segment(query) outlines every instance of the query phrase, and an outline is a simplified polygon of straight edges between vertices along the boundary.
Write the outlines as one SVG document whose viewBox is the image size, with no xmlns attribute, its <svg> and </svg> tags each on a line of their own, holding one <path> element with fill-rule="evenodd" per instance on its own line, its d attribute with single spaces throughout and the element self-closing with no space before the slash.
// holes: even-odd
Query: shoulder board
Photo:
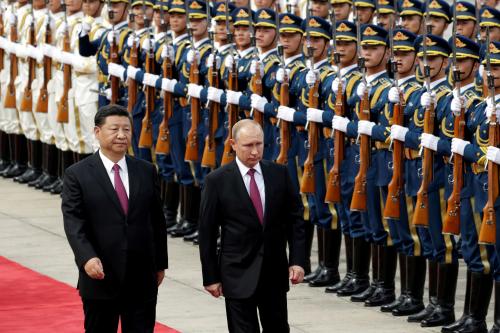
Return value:
<svg viewBox="0 0 500 333">
<path fill-rule="evenodd" d="M 295 75 L 296 73 L 306 66 L 304 64 L 304 67 L 299 67 L 299 65 L 297 66 L 295 66 L 291 69 L 290 74 L 290 81 Z"/>
<path fill-rule="evenodd" d="M 412 94 L 416 91 L 420 89 L 420 86 L 417 84 L 413 85 L 409 85 L 409 86 L 404 93 L 405 101 L 408 101 L 411 95 Z"/>
<path fill-rule="evenodd" d="M 212 49 L 212 45 L 210 43 L 206 43 L 202 45 L 198 50 L 200 53 L 200 58 L 204 58 L 203 57 L 206 52 L 211 50 Z"/>
<path fill-rule="evenodd" d="M 362 77 L 362 73 L 357 70 L 352 70 L 350 71 L 343 76 L 348 80 L 352 78 L 353 77 L 361 78 Z"/>
<path fill-rule="evenodd" d="M 376 89 L 371 98 L 370 104 L 370 108 L 373 109 L 378 101 L 379 98 L 382 93 L 387 87 L 385 84 L 380 84 L 380 85 L 376 87 Z M 388 81 L 387 82 L 390 86 L 390 82 Z"/>
<path fill-rule="evenodd" d="M 446 85 L 441 85 L 436 89 L 435 94 L 436 92 L 436 100 L 438 101 L 444 96 L 450 93 L 451 91 L 451 89 Z"/>
<path fill-rule="evenodd" d="M 120 29 L 118 44 L 118 49 L 121 50 L 125 44 L 126 43 L 126 39 L 131 30 L 127 27 L 121 30 Z"/>
<path fill-rule="evenodd" d="M 379 83 L 380 85 L 386 87 L 384 86 L 389 86 L 393 84 L 391 82 L 388 78 L 384 77 L 383 77 L 376 80 L 378 85 Z"/>
<path fill-rule="evenodd" d="M 332 73 L 336 73 L 328 66 L 323 66 L 325 67 L 320 68 L 320 80 L 323 81 L 326 77 Z"/>
<path fill-rule="evenodd" d="M 265 62 L 264 71 L 264 73 L 267 73 L 268 71 L 273 65 L 278 64 L 280 63 L 279 58 L 275 55 L 273 54 L 266 58 Z"/>
</svg>

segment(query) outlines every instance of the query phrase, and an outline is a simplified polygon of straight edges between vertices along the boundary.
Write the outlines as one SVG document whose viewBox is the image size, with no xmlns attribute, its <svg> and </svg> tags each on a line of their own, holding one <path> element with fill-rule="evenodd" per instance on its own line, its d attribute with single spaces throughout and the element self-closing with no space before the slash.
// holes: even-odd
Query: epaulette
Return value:
<svg viewBox="0 0 500 333">
<path fill-rule="evenodd" d="M 362 73 L 357 70 L 351 70 L 343 76 L 347 80 L 351 79 L 353 77 L 362 78 Z"/>
<path fill-rule="evenodd" d="M 305 64 L 302 62 L 297 62 L 297 64 L 291 68 L 290 75 L 289 74 L 290 80 L 292 80 L 296 73 L 302 69 L 305 68 Z M 293 63 L 295 63 L 294 61 Z"/>
<path fill-rule="evenodd" d="M 438 101 L 444 96 L 450 93 L 451 91 L 451 89 L 446 85 L 441 85 L 435 90 L 436 96 L 436 101 Z"/>
<path fill-rule="evenodd" d="M 404 93 L 405 102 L 406 101 L 408 101 L 411 95 L 412 94 L 416 91 L 422 88 L 415 82 L 414 83 L 416 84 L 409 84 L 409 89 L 408 87 Z"/>
<path fill-rule="evenodd" d="M 175 55 L 175 64 L 178 64 L 180 60 L 181 54 L 182 56 L 183 51 L 189 44 L 189 40 L 187 39 L 183 39 L 177 46 L 176 54 Z"/>
<path fill-rule="evenodd" d="M 329 66 L 323 66 L 319 68 L 320 72 L 320 81 L 323 82 L 326 77 L 330 74 L 336 72 Z"/>
<path fill-rule="evenodd" d="M 202 59 L 206 52 L 212 50 L 212 46 L 211 43 L 204 43 L 198 50 L 200 54 L 200 59 Z"/>
<path fill-rule="evenodd" d="M 392 84 L 390 80 L 388 78 L 384 77 L 381 77 L 375 80 L 375 85 L 379 84 L 384 87 L 391 86 Z M 372 86 L 374 85 L 373 83 Z"/>
<path fill-rule="evenodd" d="M 378 101 L 379 98 L 383 91 L 389 86 L 390 86 L 390 83 L 387 79 L 387 85 L 381 81 L 381 84 L 376 87 L 376 89 L 371 98 L 370 105 L 370 109 L 373 109 Z"/>
<path fill-rule="evenodd" d="M 100 23 L 96 23 L 92 28 L 89 34 L 89 38 L 91 41 L 96 39 L 98 37 L 96 36 L 99 31 L 105 31 L 105 27 Z M 101 33 L 100 37 L 104 34 L 102 33 Z"/>
<path fill-rule="evenodd" d="M 121 29 L 119 34 L 118 45 L 118 50 L 122 50 L 126 42 L 126 39 L 131 31 L 131 29 L 127 27 L 126 27 L 122 29 Z"/>
<path fill-rule="evenodd" d="M 270 55 L 264 59 L 265 66 L 264 67 L 264 73 L 267 74 L 268 70 L 273 66 L 280 63 L 280 61 L 277 55 L 276 54 L 272 54 Z"/>
</svg>

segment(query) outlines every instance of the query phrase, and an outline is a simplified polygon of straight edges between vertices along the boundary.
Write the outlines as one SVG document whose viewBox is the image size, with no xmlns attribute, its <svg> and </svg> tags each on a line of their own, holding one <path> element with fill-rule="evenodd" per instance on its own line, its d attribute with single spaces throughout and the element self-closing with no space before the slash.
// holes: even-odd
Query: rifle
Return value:
<svg viewBox="0 0 500 333">
<path fill-rule="evenodd" d="M 341 193 L 340 184 L 341 180 L 340 171 L 341 164 L 344 159 L 344 148 L 345 134 L 337 129 L 334 133 L 334 163 L 329 172 L 327 183 L 327 186 L 325 198 L 325 202 L 332 203 L 337 203 L 341 202 Z M 340 55 L 337 51 L 336 44 L 336 20 L 334 11 L 330 1 L 330 15 L 332 23 L 332 48 L 331 53 L 332 61 L 338 68 L 339 87 L 336 95 L 335 106 L 335 115 L 344 116 L 346 102 L 342 84 L 342 73 L 340 69 Z M 330 132 L 326 132 L 325 135 L 331 137 L 332 133 L 330 129 Z"/>
<path fill-rule="evenodd" d="M 290 147 L 290 143 L 291 139 L 290 134 L 290 123 L 283 120 L 279 120 L 280 136 L 280 151 L 278 156 L 276 162 L 283 165 L 287 165 L 288 161 L 288 151 Z M 282 67 L 284 71 L 284 77 L 283 81 L 280 85 L 280 90 L 279 95 L 280 105 L 288 106 L 289 102 L 289 78 L 287 74 L 286 69 L 283 51 L 283 47 L 280 43 L 278 46 L 278 52 L 280 56 L 281 60 Z"/>
<path fill-rule="evenodd" d="M 5 33 L 4 25 L 4 21 L 3 17 L 4 13 L 4 9 L 3 4 L 0 4 L 0 37 L 3 37 Z M 1 72 L 4 68 L 4 57 L 5 53 L 4 49 L 0 48 L 0 70 Z"/>
<path fill-rule="evenodd" d="M 232 136 L 232 129 L 234 125 L 238 120 L 239 109 L 237 105 L 227 104 L 228 122 L 228 132 L 227 137 L 224 143 L 224 148 L 222 160 L 220 165 L 225 165 L 233 161 L 235 157 L 235 153 L 232 148 L 231 144 Z M 226 24 L 227 36 L 228 44 L 231 45 L 231 55 L 234 59 L 232 66 L 230 69 L 228 86 L 229 90 L 236 91 L 238 90 L 238 76 L 237 61 L 233 41 L 233 35 L 230 30 L 229 21 L 228 0 L 226 0 Z M 249 8 L 249 17 L 252 21 L 252 12 Z M 250 26 L 252 26 L 252 22 L 250 22 Z"/>
<path fill-rule="evenodd" d="M 258 53 L 256 46 L 256 40 L 255 31 L 253 25 L 253 21 L 254 20 L 250 19 L 251 45 L 252 43 L 253 51 L 252 61 L 256 61 L 256 73 L 252 77 L 250 82 L 250 86 L 253 93 L 262 96 L 263 93 L 262 78 L 260 71 L 260 61 Z M 250 114 L 256 122 L 260 124 L 263 129 L 264 126 L 264 117 L 262 113 L 252 108 Z M 250 0 L 247 5 L 250 11 Z"/>
<path fill-rule="evenodd" d="M 118 50 L 118 46 L 115 39 L 115 26 L 113 22 L 111 31 L 109 32 L 113 34 L 112 42 L 109 47 L 110 52 L 110 56 L 107 63 L 113 62 L 111 63 L 119 63 Z M 111 103 L 116 104 L 118 100 L 119 94 L 119 78 L 115 76 L 110 76 L 111 85 L 110 83 L 111 95 Z M 109 19 L 112 20 L 114 16 L 114 12 L 112 9 L 110 0 L 107 0 L 108 14 Z"/>
<path fill-rule="evenodd" d="M 304 163 L 304 170 L 300 188 L 301 193 L 308 193 L 310 194 L 315 193 L 315 181 L 314 158 L 318 150 L 319 141 L 319 133 L 317 124 L 313 122 L 309 122 L 306 126 L 308 129 L 308 143 L 309 149 L 307 157 Z M 311 39 L 309 27 L 310 13 L 310 0 L 307 1 L 306 24 L 306 32 L 307 54 L 310 65 L 309 70 L 314 70 L 314 58 L 313 53 L 314 51 L 311 45 Z M 313 85 L 309 86 L 308 104 L 310 108 L 317 108 L 319 103 L 318 99 L 319 97 L 319 79 Z"/>
<path fill-rule="evenodd" d="M 48 83 L 52 77 L 52 57 L 43 56 L 43 82 L 36 105 L 35 111 L 41 113 L 48 113 Z M 51 30 L 50 23 L 51 18 L 49 13 L 49 9 L 47 9 L 46 21 L 45 34 L 45 38 L 44 43 L 50 45 L 52 42 L 52 34 Z"/>
<path fill-rule="evenodd" d="M 208 110 L 208 132 L 205 140 L 205 144 L 202 158 L 201 165 L 212 169 L 216 167 L 216 153 L 215 132 L 218 127 L 218 116 L 220 104 L 209 101 L 207 106 Z M 209 32 L 209 37 L 212 45 L 212 64 L 208 71 L 208 75 L 210 86 L 218 88 L 219 86 L 219 72 L 217 68 L 217 50 L 214 44 L 215 33 L 212 27 Z M 209 23 L 211 20 L 210 11 L 210 7 L 207 3 L 207 19 Z"/>
<path fill-rule="evenodd" d="M 460 195 L 463 185 L 463 171 L 464 167 L 463 162 L 463 157 L 457 153 L 452 156 L 453 160 L 453 190 L 447 202 L 447 212 L 443 224 L 443 233 L 445 234 L 460 235 Z M 458 98 L 460 98 L 460 80 L 461 82 L 460 73 L 456 61 L 456 10 L 454 10 L 454 17 L 452 38 L 453 40 L 452 67 L 453 72 L 454 90 L 458 92 Z M 462 139 L 464 138 L 465 130 L 465 110 L 463 105 L 459 113 L 454 114 L 454 137 Z M 453 1 L 454 7 L 456 9 L 456 0 Z"/>
<path fill-rule="evenodd" d="M 367 190 L 366 186 L 367 182 L 367 173 L 370 163 L 370 151 L 371 141 L 369 136 L 362 134 L 358 136 L 360 141 L 359 155 L 360 163 L 359 171 L 355 179 L 354 189 L 352 197 L 350 209 L 356 211 L 367 211 Z M 365 92 L 361 100 L 359 108 L 359 120 L 370 120 L 369 96 L 368 87 L 366 83 L 366 76 L 365 59 L 361 55 L 361 36 L 359 14 L 355 6 L 356 13 L 357 35 L 358 61 L 358 66 L 362 71 L 362 79 L 366 87 Z"/>
<path fill-rule="evenodd" d="M 480 44 L 482 44 L 483 40 L 482 40 L 481 36 L 480 19 L 481 19 L 480 15 L 480 11 L 482 7 L 482 5 L 481 0 L 475 0 L 475 7 L 476 27 L 476 31 L 475 31 L 477 42 Z"/>
<path fill-rule="evenodd" d="M 163 102 L 164 116 L 159 126 L 159 133 L 156 144 L 155 150 L 156 154 L 161 155 L 166 155 L 170 154 L 170 133 L 168 123 L 173 114 L 173 102 L 172 93 L 163 90 Z M 163 59 L 162 69 L 163 73 L 163 77 L 170 79 L 173 77 L 173 71 L 172 62 L 168 56 Z M 160 4 L 161 26 L 161 30 L 165 32 L 165 43 L 164 47 L 168 48 L 171 41 L 167 34 L 168 29 L 164 17 L 163 6 L 164 5 Z"/>
<path fill-rule="evenodd" d="M 68 123 L 69 119 L 69 91 L 72 87 L 71 76 L 72 70 L 71 65 L 67 64 L 63 64 L 63 74 L 64 80 L 63 89 L 63 93 L 58 105 L 57 116 L 57 122 L 62 123 Z M 67 18 L 67 11 L 65 2 L 62 0 L 61 3 L 64 13 L 64 17 L 66 26 L 65 28 L 63 40 L 63 52 L 71 52 L 70 46 L 69 29 Z"/>
<path fill-rule="evenodd" d="M 25 86 L 23 95 L 21 100 L 20 111 L 27 112 L 32 112 L 33 110 L 32 82 L 35 78 L 36 74 L 36 61 L 33 57 L 28 57 L 28 81 Z M 29 28 L 28 33 L 28 41 L 29 45 L 35 47 L 36 43 L 35 19 L 33 9 L 33 1 L 31 0 L 30 3 L 31 18 L 32 18 Z"/>
<path fill-rule="evenodd" d="M 10 75 L 9 82 L 7 88 L 5 100 L 4 105 L 5 108 L 16 108 L 16 92 L 15 81 L 17 77 L 18 73 L 18 60 L 16 54 L 12 51 L 9 56 L 10 60 Z M 18 38 L 17 25 L 17 15 L 16 20 L 10 27 L 10 39 L 12 43 L 16 43 Z M 14 4 L 12 4 L 12 13 L 15 13 Z"/>
<path fill-rule="evenodd" d="M 483 216 L 482 223 L 478 240 L 479 244 L 496 244 L 496 220 L 495 207 L 494 205 L 499 193 L 498 182 L 499 172 L 498 165 L 494 163 L 488 163 L 488 199 L 483 211 Z M 494 110 L 496 110 L 495 91 L 495 78 L 491 72 L 490 51 L 490 34 L 489 27 L 487 27 L 486 46 L 486 68 L 489 96 L 492 100 Z M 499 129 L 497 116 L 495 111 L 493 111 L 489 120 L 489 137 L 488 144 L 491 146 L 498 147 L 499 143 Z"/>
<path fill-rule="evenodd" d="M 128 86 L 128 100 L 127 109 L 130 114 L 133 114 L 133 109 L 137 101 L 137 82 L 132 78 L 128 78 L 127 84 Z M 132 46 L 130 50 L 130 55 L 129 53 L 130 58 L 129 62 L 132 67 L 138 67 L 138 52 L 139 52 L 137 43 L 136 38 L 136 34 L 134 29 L 132 29 L 131 36 L 132 42 Z M 134 22 L 134 15 L 131 11 L 129 14 L 129 19 L 130 23 Z"/>
<path fill-rule="evenodd" d="M 198 126 L 200 122 L 200 100 L 197 98 L 190 98 L 191 127 L 187 135 L 185 157 L 185 161 L 191 161 L 195 162 L 199 160 L 198 147 Z M 195 55 L 190 65 L 189 82 L 192 84 L 199 84 L 199 69 L 198 60 Z M 189 16 L 187 1 L 186 2 L 186 16 L 188 29 L 188 33 L 191 41 L 191 45 L 196 55 L 197 51 L 193 37 L 192 28 Z"/>
<path fill-rule="evenodd" d="M 417 200 L 412 223 L 416 226 L 428 227 L 429 223 L 429 207 L 428 188 L 433 178 L 433 167 L 434 153 L 431 149 L 423 148 L 422 169 L 422 182 L 418 192 L 417 193 Z M 427 15 L 425 17 L 425 24 L 426 28 L 424 31 L 423 40 L 424 76 L 426 89 L 429 94 L 431 93 L 430 82 L 430 68 L 427 61 L 427 36 L 430 27 L 427 22 L 427 17 L 429 16 L 428 9 L 429 0 L 426 0 Z M 433 100 L 430 105 L 426 108 L 424 116 L 424 133 L 434 134 L 435 110 Z"/>
<path fill-rule="evenodd" d="M 388 193 L 384 208 L 383 215 L 385 219 L 400 219 L 400 199 L 403 194 L 404 188 L 404 143 L 400 141 L 396 140 L 391 142 L 392 146 L 393 166 L 393 174 L 390 182 L 388 186 Z M 393 107 L 393 124 L 403 126 L 404 124 L 404 110 L 406 105 L 403 93 L 398 84 L 398 72 L 397 63 L 394 59 L 394 54 L 393 50 L 394 46 L 393 33 L 393 27 L 394 23 L 390 21 L 390 27 L 389 31 L 390 53 L 389 68 L 394 78 L 393 84 L 398 90 L 400 103 L 394 104 Z"/>
<path fill-rule="evenodd" d="M 152 123 L 151 115 L 154 111 L 155 105 L 155 88 L 150 86 L 144 86 L 145 94 L 145 98 L 146 104 L 144 117 L 142 121 L 141 131 L 139 141 L 139 147 L 144 148 L 151 149 L 153 140 Z M 145 26 L 147 30 L 149 41 L 149 46 L 147 52 L 145 67 L 147 73 L 153 74 L 155 70 L 154 67 L 154 48 L 152 34 L 152 28 L 148 18 L 147 18 L 145 1 L 143 0 L 142 3 L 144 19 Z"/>
</svg>

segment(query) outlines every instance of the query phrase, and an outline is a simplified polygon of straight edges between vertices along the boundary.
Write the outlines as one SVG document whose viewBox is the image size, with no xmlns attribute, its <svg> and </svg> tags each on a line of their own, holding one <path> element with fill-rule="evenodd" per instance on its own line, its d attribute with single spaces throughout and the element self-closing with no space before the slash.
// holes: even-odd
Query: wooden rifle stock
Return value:
<svg viewBox="0 0 500 333">
<path fill-rule="evenodd" d="M 161 124 L 160 122 L 158 140 L 157 138 L 155 153 L 162 155 L 166 155 L 170 154 L 170 133 L 168 123 L 173 114 L 173 106 L 172 93 L 163 90 L 163 100 L 164 116 Z M 171 79 L 173 74 L 171 60 L 167 56 L 163 61 L 163 77 Z"/>
<path fill-rule="evenodd" d="M 113 104 L 117 104 L 119 95 L 119 78 L 115 76 L 111 76 L 110 80 L 111 82 L 110 86 L 111 90 L 111 103 Z M 113 35 L 113 41 L 110 46 L 110 57 L 109 62 L 115 63 L 119 64 L 118 50 L 118 46 L 116 45 L 116 41 Z M 112 29 L 109 33 L 115 34 L 114 33 L 114 29 Z"/>
<path fill-rule="evenodd" d="M 261 64 L 257 64 L 256 68 L 257 67 L 255 75 L 253 76 L 251 80 L 251 84 L 252 92 L 257 95 L 262 96 L 263 90 L 262 83 L 262 79 L 259 66 Z M 262 128 L 264 127 L 264 117 L 263 113 L 260 112 L 254 109 L 255 110 L 252 110 L 253 119 L 258 123 L 259 123 Z"/>
<path fill-rule="evenodd" d="M 445 234 L 460 235 L 460 205 L 461 195 L 460 195 L 463 185 L 464 180 L 463 175 L 464 170 L 463 157 L 458 154 L 453 154 L 453 190 L 447 202 L 447 213 L 443 222 L 443 233 Z M 454 137 L 457 138 L 463 139 L 465 134 L 465 110 L 462 108 L 459 115 L 454 117 Z"/>
<path fill-rule="evenodd" d="M 36 60 L 30 57 L 29 56 L 28 60 L 29 72 L 28 77 L 28 81 L 25 88 L 24 87 L 24 92 L 21 100 L 20 111 L 27 112 L 32 112 L 33 110 L 32 82 L 35 78 L 36 64 Z M 36 43 L 35 38 L 35 29 L 34 22 L 31 22 L 29 29 L 29 39 L 28 41 L 30 45 L 35 46 Z"/>
<path fill-rule="evenodd" d="M 200 120 L 200 100 L 197 98 L 191 98 L 190 102 L 191 120 L 191 127 L 187 135 L 185 157 L 185 161 L 191 161 L 195 162 L 199 160 L 198 147 L 198 127 Z M 190 83 L 195 84 L 199 84 L 199 69 L 197 60 L 196 59 L 191 63 L 190 72 Z"/>
<path fill-rule="evenodd" d="M 48 83 L 51 79 L 52 75 L 52 58 L 45 56 L 43 58 L 43 82 L 36 105 L 35 111 L 41 113 L 48 113 Z M 52 44 L 52 35 L 50 27 L 50 24 L 47 24 L 45 34 L 45 44 Z M 47 21 L 50 22 L 50 20 Z"/>
<path fill-rule="evenodd" d="M 147 149 L 152 148 L 153 139 L 151 114 L 154 112 L 155 104 L 155 88 L 150 86 L 145 86 L 145 97 L 146 103 L 145 114 L 142 122 L 141 130 L 138 147 Z M 147 73 L 154 73 L 154 55 L 149 51 L 148 51 L 145 65 Z"/>
<path fill-rule="evenodd" d="M 370 163 L 371 146 L 370 137 L 361 133 L 360 138 L 360 145 L 359 152 L 360 165 L 358 173 L 355 179 L 354 189 L 352 197 L 350 209 L 356 211 L 367 211 L 367 174 Z M 369 98 L 368 90 L 367 88 L 360 103 L 360 111 L 359 120 L 370 120 Z"/>
<path fill-rule="evenodd" d="M 417 193 L 417 200 L 412 221 L 413 225 L 417 226 L 428 227 L 429 223 L 429 207 L 428 188 L 433 178 L 433 168 L 434 152 L 427 148 L 423 148 L 422 169 L 422 182 L 418 192 Z M 424 133 L 434 134 L 435 111 L 433 102 L 426 110 L 424 117 Z"/>
<path fill-rule="evenodd" d="M 317 152 L 318 151 L 319 137 L 318 125 L 313 122 L 309 122 L 308 137 L 309 149 L 307 157 L 304 163 L 304 170 L 303 175 L 300 186 L 300 192 L 310 194 L 315 193 L 315 180 L 314 159 Z M 309 90 L 309 107 L 314 108 L 318 108 L 319 88 L 319 80 L 317 80 L 313 86 Z"/>
<path fill-rule="evenodd" d="M 16 92 L 15 81 L 17 77 L 18 73 L 18 60 L 16 54 L 13 52 L 11 52 L 9 58 L 10 56 L 10 76 L 5 98 L 4 105 L 5 108 L 16 108 Z M 10 26 L 10 38 L 11 42 L 16 43 L 18 38 L 17 29 L 16 23 Z"/>
<path fill-rule="evenodd" d="M 400 203 L 404 188 L 404 143 L 398 140 L 394 140 L 392 143 L 393 157 L 393 174 L 390 182 L 388 186 L 388 193 L 383 213 L 384 218 L 389 219 L 393 219 L 400 220 Z M 395 125 L 404 126 L 404 114 L 405 104 L 404 97 L 400 89 L 400 103 L 394 105 L 393 110 L 393 124 Z"/>
<path fill-rule="evenodd" d="M 344 147 L 345 135 L 343 132 L 335 130 L 334 133 L 334 163 L 329 173 L 327 183 L 327 188 L 325 198 L 325 202 L 332 203 L 337 203 L 341 202 L 341 193 L 340 184 L 341 180 L 340 171 L 341 164 L 344 158 Z M 339 81 L 339 86 L 336 97 L 335 108 L 335 115 L 341 116 L 343 117 L 345 113 L 344 110 L 346 103 L 342 83 L 343 82 Z M 325 134 L 329 134 L 327 131 Z"/>
<path fill-rule="evenodd" d="M 478 242 L 481 244 L 485 244 L 494 245 L 496 242 L 496 220 L 495 207 L 494 205 L 499 193 L 498 182 L 499 180 L 498 165 L 492 162 L 488 162 L 488 199 L 483 211 L 483 217 Z M 489 145 L 491 146 L 498 147 L 499 141 L 499 127 L 497 123 L 497 118 L 494 111 L 490 118 L 489 127 Z"/>
<path fill-rule="evenodd" d="M 127 109 L 130 114 L 134 113 L 133 112 L 133 109 L 137 101 L 137 82 L 133 79 L 132 78 L 128 78 L 127 82 L 128 88 L 128 100 Z M 138 47 L 134 37 L 134 40 L 132 44 L 133 44 L 130 50 L 130 59 L 129 61 L 131 66 L 138 67 Z"/>
<path fill-rule="evenodd" d="M 215 132 L 218 127 L 218 115 L 220 104 L 210 101 L 208 109 L 208 133 L 205 139 L 205 144 L 201 162 L 202 166 L 214 169 L 216 166 L 216 151 L 215 136 Z M 210 86 L 219 88 L 219 76 L 218 74 L 216 56 L 214 56 L 213 62 L 208 74 L 210 82 Z"/>
<path fill-rule="evenodd" d="M 222 160 L 220 165 L 225 165 L 233 161 L 235 157 L 235 153 L 232 148 L 231 144 L 232 134 L 232 129 L 234 125 L 238 120 L 238 106 L 232 104 L 228 104 L 228 134 L 226 139 L 224 143 L 224 148 Z M 231 71 L 229 75 L 229 89 L 233 91 L 238 91 L 238 77 L 237 68 L 234 62 Z"/>
<path fill-rule="evenodd" d="M 278 156 L 276 162 L 285 166 L 288 162 L 288 151 L 290 147 L 290 123 L 281 119 L 280 122 L 280 151 Z M 289 81 L 288 79 L 281 83 L 280 88 L 280 105 L 288 106 L 289 102 Z"/>
<path fill-rule="evenodd" d="M 63 76 L 64 78 L 63 93 L 58 105 L 57 116 L 57 122 L 62 123 L 68 123 L 69 119 L 69 91 L 71 88 L 71 74 L 72 68 L 71 70 L 71 65 L 67 64 L 63 64 Z M 63 52 L 70 52 L 70 46 L 69 33 L 66 29 L 64 36 L 63 43 Z"/>
</svg>

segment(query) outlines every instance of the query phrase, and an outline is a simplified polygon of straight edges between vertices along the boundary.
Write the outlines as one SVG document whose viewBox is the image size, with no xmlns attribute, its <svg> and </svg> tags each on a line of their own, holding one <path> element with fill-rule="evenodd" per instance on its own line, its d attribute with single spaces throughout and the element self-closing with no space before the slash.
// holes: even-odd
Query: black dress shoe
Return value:
<svg viewBox="0 0 500 333">
<path fill-rule="evenodd" d="M 425 309 L 423 302 L 420 300 L 407 296 L 403 301 L 402 303 L 398 305 L 395 309 L 392 310 L 392 315 L 395 316 L 409 316 L 413 315 L 418 314 L 423 310 Z M 407 320 L 410 322 L 418 322 L 422 319 L 419 320 L 415 319 L 416 320 L 411 319 L 413 320 Z M 430 308 L 428 311 L 432 311 Z"/>
<path fill-rule="evenodd" d="M 199 245 L 199 238 L 197 237 L 192 241 L 193 245 Z"/>
<path fill-rule="evenodd" d="M 48 174 L 44 172 L 37 178 L 27 183 L 29 187 L 34 187 L 38 184 L 43 181 L 50 176 Z"/>
<path fill-rule="evenodd" d="M 170 227 L 167 228 L 167 233 L 169 234 L 175 230 L 180 229 L 184 222 L 182 221 L 184 220 L 179 220 L 178 222 Z"/>
<path fill-rule="evenodd" d="M 432 327 L 448 325 L 455 321 L 455 317 L 454 308 L 452 307 L 437 305 L 432 313 L 425 318 L 421 322 L 421 327 Z"/>
<path fill-rule="evenodd" d="M 345 286 L 337 291 L 337 296 L 341 297 L 350 296 L 357 294 L 359 294 L 363 292 L 370 287 L 369 280 L 366 278 L 357 278 L 357 277 L 353 275 L 353 278 L 350 280 L 348 282 Z"/>
<path fill-rule="evenodd" d="M 16 162 L 8 171 L 4 172 L 3 176 L 6 178 L 13 178 L 21 175 L 26 171 L 27 167 L 26 165 L 17 164 Z"/>
<path fill-rule="evenodd" d="M 426 318 L 430 315 L 431 315 L 437 305 L 430 303 L 428 305 L 419 312 L 414 315 L 410 315 L 407 319 L 408 322 L 420 322 Z M 393 313 L 394 315 L 394 310 Z"/>
<path fill-rule="evenodd" d="M 60 178 L 56 178 L 53 182 L 48 184 L 42 188 L 43 192 L 50 192 L 54 187 L 58 186 L 59 182 L 63 182 L 62 181 Z"/>
<path fill-rule="evenodd" d="M 198 230 L 196 230 L 196 231 L 190 234 L 184 236 L 183 239 L 185 241 L 191 241 L 191 242 L 198 237 Z"/>
<path fill-rule="evenodd" d="M 166 226 L 167 230 L 177 224 L 177 219 L 166 219 Z"/>
<path fill-rule="evenodd" d="M 443 326 L 441 330 L 442 333 L 452 333 L 457 332 L 461 329 L 465 322 L 469 317 L 470 319 L 470 315 L 465 315 L 453 323 L 449 325 Z"/>
<path fill-rule="evenodd" d="M 486 323 L 484 319 L 478 320 L 476 319 L 471 316 L 470 316 L 465 319 L 465 320 L 461 327 L 454 331 L 454 332 L 461 333 L 488 333 L 488 331 Z"/>
<path fill-rule="evenodd" d="M 60 179 L 58 183 L 50 190 L 50 193 L 56 195 L 60 195 L 62 193 L 63 187 L 63 181 Z"/>
<path fill-rule="evenodd" d="M 25 170 L 25 172 L 20 175 L 13 178 L 13 181 L 18 182 L 20 182 L 20 180 L 25 178 L 27 177 L 31 177 L 32 175 L 35 171 L 33 168 L 29 167 Z"/>
<path fill-rule="evenodd" d="M 7 168 L 11 165 L 11 162 L 9 161 L 4 160 L 0 160 L 0 172 L 4 171 Z"/>
<path fill-rule="evenodd" d="M 191 234 L 195 231 L 197 230 L 197 225 L 196 223 L 192 223 L 188 221 L 185 221 L 181 227 L 181 228 L 174 230 L 169 234 L 174 238 L 184 237 L 185 236 Z"/>
<path fill-rule="evenodd" d="M 43 188 L 55 183 L 57 180 L 58 179 L 57 176 L 51 176 L 49 175 L 48 177 L 42 180 L 37 184 L 34 185 L 35 189 L 42 190 L 43 190 Z"/>
<path fill-rule="evenodd" d="M 352 295 L 350 299 L 353 302 L 364 302 L 370 297 L 371 297 L 377 288 L 377 285 L 373 283 L 371 285 L 363 291 L 359 293 L 355 294 Z"/>
<path fill-rule="evenodd" d="M 385 305 L 391 303 L 395 301 L 395 293 L 394 289 L 382 287 L 378 287 L 370 297 L 366 300 L 364 305 L 368 307 L 372 307 Z"/>
<path fill-rule="evenodd" d="M 308 283 L 314 279 L 319 275 L 323 268 L 323 266 L 322 265 L 318 265 L 316 269 L 305 276 L 303 280 L 303 283 Z"/>
<path fill-rule="evenodd" d="M 4 177 L 5 178 L 6 178 L 6 174 L 14 167 L 14 165 L 12 162 L 11 164 L 6 167 L 6 168 L 1 171 L 0 172 L 0 176 Z"/>
<path fill-rule="evenodd" d="M 337 293 L 337 291 L 341 289 L 348 283 L 352 276 L 352 272 L 348 272 L 341 281 L 340 281 L 333 285 L 329 286 L 325 288 L 325 293 Z"/>
<path fill-rule="evenodd" d="M 402 304 L 407 296 L 405 294 L 401 294 L 399 297 L 392 302 L 388 304 L 381 306 L 381 312 L 391 312 L 401 304 Z"/>
<path fill-rule="evenodd" d="M 18 182 L 21 184 L 26 184 L 37 179 L 42 175 L 42 171 L 40 170 L 32 169 L 32 172 L 23 176 L 19 177 Z"/>
<path fill-rule="evenodd" d="M 321 271 L 316 277 L 316 278 L 310 281 L 309 284 L 310 287 L 325 287 L 339 282 L 340 281 L 340 277 L 337 270 L 336 269 L 324 267 Z"/>
</svg>

